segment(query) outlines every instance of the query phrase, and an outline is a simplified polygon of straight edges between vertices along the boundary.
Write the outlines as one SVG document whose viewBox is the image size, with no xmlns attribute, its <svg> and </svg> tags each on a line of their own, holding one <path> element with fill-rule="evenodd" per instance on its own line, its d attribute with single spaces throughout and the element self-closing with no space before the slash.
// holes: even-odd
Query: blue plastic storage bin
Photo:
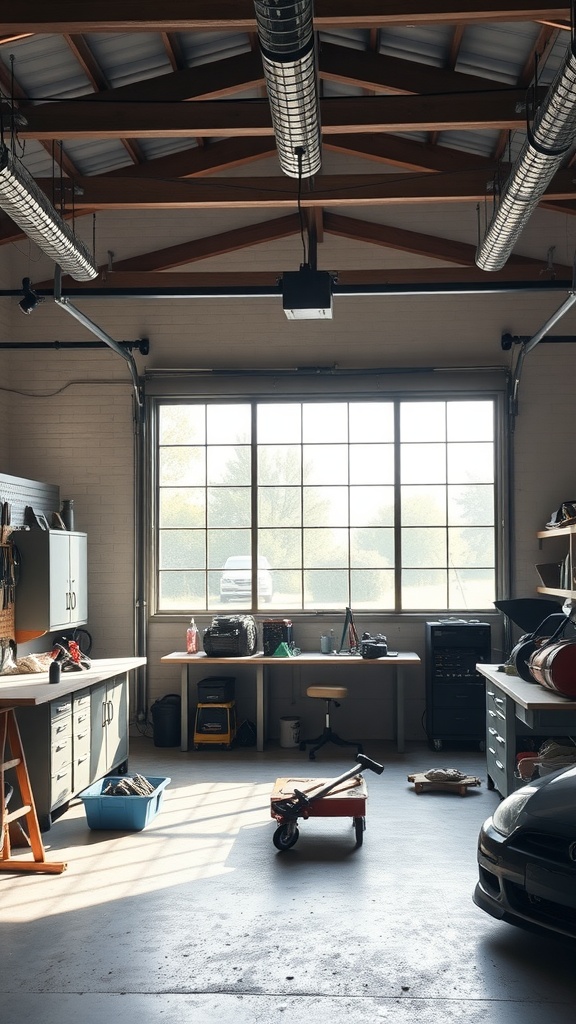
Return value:
<svg viewBox="0 0 576 1024">
<path fill-rule="evenodd" d="M 146 777 L 148 782 L 155 787 L 154 792 L 147 796 L 129 795 L 107 795 L 102 792 L 110 782 L 116 783 L 122 780 L 123 776 L 109 777 L 98 781 L 79 794 L 84 804 L 88 827 L 95 830 L 101 829 L 129 831 L 139 831 L 144 829 L 159 811 L 163 800 L 164 790 L 171 780 L 169 777 Z"/>
</svg>

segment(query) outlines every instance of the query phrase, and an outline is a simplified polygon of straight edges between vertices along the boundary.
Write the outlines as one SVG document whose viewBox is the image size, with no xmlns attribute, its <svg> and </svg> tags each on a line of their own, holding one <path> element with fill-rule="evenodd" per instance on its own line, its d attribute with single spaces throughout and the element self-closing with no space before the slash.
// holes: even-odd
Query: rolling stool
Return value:
<svg viewBox="0 0 576 1024">
<path fill-rule="evenodd" d="M 309 754 L 309 759 L 314 760 L 316 751 L 330 741 L 339 746 L 349 746 L 356 747 L 358 753 L 363 753 L 363 748 L 361 744 L 353 741 L 348 741 L 343 739 L 331 729 L 330 720 L 330 706 L 332 702 L 336 708 L 340 706 L 339 699 L 345 699 L 348 693 L 347 688 L 334 686 L 309 686 L 306 691 L 308 697 L 324 699 L 326 703 L 325 726 L 322 734 L 316 738 L 300 741 L 299 750 L 305 750 L 308 745 L 312 745 Z"/>
</svg>

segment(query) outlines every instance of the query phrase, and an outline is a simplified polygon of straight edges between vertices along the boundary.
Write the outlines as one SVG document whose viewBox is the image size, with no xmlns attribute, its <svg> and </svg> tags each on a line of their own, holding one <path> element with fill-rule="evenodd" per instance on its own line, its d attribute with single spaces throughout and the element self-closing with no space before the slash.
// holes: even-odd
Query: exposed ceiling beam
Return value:
<svg viewBox="0 0 576 1024">
<path fill-rule="evenodd" d="M 132 290 L 136 298 L 140 295 L 166 295 L 171 289 L 185 298 L 186 292 L 201 289 L 212 292 L 215 297 L 227 289 L 270 287 L 278 286 L 278 278 L 286 267 L 282 266 L 266 272 L 224 272 L 210 273 L 177 271 L 142 274 L 138 273 L 104 272 L 98 280 L 90 282 L 76 282 L 70 278 L 63 278 L 63 288 L 66 292 L 85 295 L 114 292 L 120 297 Z M 338 270 L 338 286 L 359 286 L 365 285 L 374 287 L 415 286 L 443 288 L 453 285 L 460 289 L 468 284 L 489 290 L 493 285 L 497 288 L 507 284 L 532 284 L 539 290 L 565 289 L 572 279 L 570 271 L 565 277 L 545 278 L 546 265 L 543 261 L 540 267 L 512 266 L 489 275 L 475 267 L 363 270 Z M 53 283 L 47 281 L 44 288 L 35 284 L 35 290 L 51 292 Z"/>
<path fill-rule="evenodd" d="M 68 0 L 29 0 L 26 4 L 5 12 L 2 30 L 7 35 L 30 33 L 138 32 L 221 31 L 233 28 L 255 31 L 255 18 L 253 0 L 195 0 L 193 5 L 183 0 L 166 0 L 160 5 L 154 0 L 142 0 L 136 5 L 130 0 L 102 0 L 96 5 L 71 4 Z M 569 3 L 563 5 L 542 3 L 537 0 L 509 0 L 501 3 L 496 0 L 470 0 L 458 3 L 446 0 L 314 0 L 314 23 L 316 29 L 341 27 L 372 28 L 388 25 L 522 21 L 532 20 L 550 23 L 571 21 Z"/>
<path fill-rule="evenodd" d="M 386 248 L 469 267 L 474 265 L 475 247 L 452 239 L 429 235 L 400 228 L 348 217 L 325 211 L 324 218 L 324 228 L 326 233 L 365 243 L 375 244 Z M 542 261 L 523 256 L 511 256 L 509 265 L 522 266 L 542 267 Z"/>
<path fill-rule="evenodd" d="M 273 133 L 269 103 L 265 101 L 205 101 L 197 103 L 99 103 L 80 101 L 26 107 L 27 125 L 18 132 L 21 139 L 120 139 L 124 137 L 155 138 L 266 136 Z M 323 136 L 345 132 L 354 134 L 374 132 L 395 133 L 432 130 L 524 129 L 526 123 L 525 90 L 500 89 L 481 94 L 419 96 L 405 95 L 321 99 L 321 115 Z"/>
<path fill-rule="evenodd" d="M 248 181 L 236 178 L 197 178 L 171 181 L 168 188 L 166 182 L 139 178 L 118 178 L 95 176 L 77 178 L 75 182 L 80 193 L 75 197 L 75 209 L 125 209 L 246 208 L 295 209 L 297 201 L 297 183 L 285 177 L 253 177 Z M 402 204 L 483 202 L 491 189 L 485 171 L 449 174 L 361 175 L 320 175 L 315 179 L 314 190 L 301 192 L 302 207 L 323 206 L 327 207 Z M 549 200 L 574 200 L 574 178 L 572 170 L 558 172 L 546 192 Z M 54 187 L 52 179 L 37 179 L 40 186 L 50 195 Z"/>
</svg>

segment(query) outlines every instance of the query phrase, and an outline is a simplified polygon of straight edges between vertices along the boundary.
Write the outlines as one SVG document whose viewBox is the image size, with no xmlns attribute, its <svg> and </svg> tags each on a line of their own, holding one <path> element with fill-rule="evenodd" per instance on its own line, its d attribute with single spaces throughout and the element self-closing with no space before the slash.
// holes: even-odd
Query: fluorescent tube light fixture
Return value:
<svg viewBox="0 0 576 1024">
<path fill-rule="evenodd" d="M 280 165 L 283 172 L 292 178 L 311 177 L 321 169 L 321 135 L 313 25 L 313 0 L 255 0 L 255 10 L 263 67 Z M 299 148 L 304 156 L 300 164 L 297 154 Z"/>
<path fill-rule="evenodd" d="M 331 320 L 333 316 L 332 287 L 332 277 L 329 272 L 315 270 L 304 264 L 297 272 L 283 272 L 282 279 L 283 308 L 287 318 L 291 320 Z"/>
<path fill-rule="evenodd" d="M 87 248 L 74 234 L 57 212 L 29 173 L 6 146 L 2 145 L 0 149 L 0 206 L 37 246 L 74 279 L 80 281 L 92 280 L 98 276 L 98 270 Z"/>
</svg>

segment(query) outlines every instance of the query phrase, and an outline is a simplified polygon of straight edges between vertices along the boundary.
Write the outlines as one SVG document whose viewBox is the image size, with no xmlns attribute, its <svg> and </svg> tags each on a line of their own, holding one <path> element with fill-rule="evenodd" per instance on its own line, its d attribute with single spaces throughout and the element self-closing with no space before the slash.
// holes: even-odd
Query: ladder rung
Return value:
<svg viewBox="0 0 576 1024">
<path fill-rule="evenodd" d="M 6 771 L 9 769 L 19 766 L 22 762 L 21 758 L 16 758 L 9 761 L 3 763 L 0 767 L 1 771 Z"/>
<path fill-rule="evenodd" d="M 4 820 L 6 823 L 10 823 L 30 813 L 31 809 L 31 805 L 24 805 L 24 806 L 4 815 Z"/>
</svg>

